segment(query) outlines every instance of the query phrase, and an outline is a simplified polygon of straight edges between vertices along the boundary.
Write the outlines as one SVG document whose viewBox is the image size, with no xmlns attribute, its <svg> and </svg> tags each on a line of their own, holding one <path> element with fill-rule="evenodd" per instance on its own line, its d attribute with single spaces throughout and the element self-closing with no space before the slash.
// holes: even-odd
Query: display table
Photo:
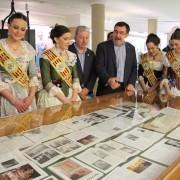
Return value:
<svg viewBox="0 0 180 180">
<path fill-rule="evenodd" d="M 119 180 L 122 174 L 125 180 L 134 178 L 138 179 L 139 175 L 145 178 L 149 172 L 149 179 L 175 179 L 179 178 L 179 159 L 172 165 L 171 161 L 176 157 L 180 156 L 180 151 L 178 142 L 174 131 L 178 132 L 180 127 L 179 114 L 180 104 L 180 99 L 176 98 L 168 103 L 168 106 L 176 109 L 168 109 L 163 111 L 162 107 L 156 104 L 148 106 L 149 115 L 146 111 L 146 116 L 150 116 L 151 118 L 140 116 L 140 111 L 136 111 L 140 106 L 142 110 L 145 106 L 138 103 L 136 97 L 128 97 L 123 94 L 118 93 L 109 95 L 98 97 L 80 102 L 36 110 L 36 111 L 20 114 L 16 116 L 0 118 L 0 152 L 6 152 L 1 150 L 5 143 L 9 149 L 8 144 L 3 142 L 7 141 L 6 136 L 10 139 L 14 137 L 18 138 L 17 134 L 21 135 L 25 133 L 25 137 L 34 142 L 27 151 L 23 149 L 25 156 L 33 163 L 32 167 L 38 171 L 42 178 L 48 175 L 53 175 L 52 180 L 60 177 L 64 179 L 68 177 L 71 179 L 80 179 L 76 176 L 85 177 L 87 179 Z M 53 147 L 53 143 L 58 146 L 58 140 L 55 144 L 56 139 L 65 143 L 69 139 L 72 146 L 69 146 L 74 153 L 66 153 L 66 149 L 58 149 L 65 152 L 63 156 L 62 151 L 56 158 L 52 157 L 43 164 L 41 161 L 44 160 L 42 156 L 47 155 L 47 152 L 36 157 L 33 156 L 48 147 Z M 118 151 L 109 154 L 109 163 L 113 163 L 111 168 L 100 161 L 107 158 L 100 153 L 94 152 L 101 146 L 101 142 L 103 147 L 113 146 L 109 149 L 112 150 L 119 147 Z M 76 163 L 80 163 L 84 169 L 84 173 L 92 172 L 91 176 L 73 174 L 72 176 L 65 172 L 63 176 L 63 167 L 66 171 L 74 164 L 75 169 Z M 40 127 L 48 127 L 47 130 L 53 132 L 46 132 L 47 136 L 44 141 L 39 142 L 32 138 L 28 132 L 34 129 L 33 135 L 37 134 L 41 131 Z M 85 117 L 88 113 L 95 112 L 99 110 L 104 110 L 110 108 L 109 112 L 97 113 L 96 116 L 102 118 L 94 123 L 90 122 L 91 116 Z M 69 128 L 72 128 L 72 131 L 55 137 L 53 131 L 61 129 L 61 123 Z M 6 172 L 1 174 L 2 169 L 2 164 L 9 168 L 6 164 L 10 159 L 5 160 L 4 155 L 0 153 L 0 179 L 9 175 Z M 82 117 L 82 129 L 73 129 L 70 124 L 73 117 L 77 117 L 73 121 L 72 126 L 77 124 Z M 171 154 L 172 150 L 172 156 L 163 162 L 163 152 Z M 93 157 L 94 153 L 102 159 L 100 160 L 92 163 Z M 79 134 L 87 133 L 86 138 L 82 138 L 77 141 Z M 75 152 L 73 148 L 79 148 L 82 144 L 82 150 Z M 108 134 L 108 130 L 112 127 L 113 134 Z M 121 152 L 124 159 L 117 158 Z M 57 124 L 57 128 L 53 129 L 49 127 Z M 173 119 L 178 120 L 174 123 L 170 123 Z M 111 114 L 110 110 L 118 114 Z M 88 127 L 85 123 L 91 123 Z M 172 118 L 167 120 L 166 116 Z M 57 166 L 62 169 L 58 171 Z M 162 123 L 164 121 L 168 127 Z M 97 131 L 102 128 L 102 132 Z M 107 116 L 108 113 L 112 118 Z M 103 150 L 109 151 L 108 148 Z M 124 139 L 128 137 L 128 141 Z M 68 173 L 72 173 L 70 169 Z M 167 149 L 170 145 L 170 150 Z M 76 171 L 73 168 L 72 172 Z M 143 138 L 141 140 L 141 133 Z M 53 165 L 54 162 L 58 164 Z M 1 160 L 2 156 L 4 161 Z M 59 151 L 56 149 L 56 153 Z M 83 115 L 85 115 L 83 120 Z M 161 124 L 163 125 L 161 129 Z M 163 171 L 164 173 L 160 175 Z"/>
</svg>

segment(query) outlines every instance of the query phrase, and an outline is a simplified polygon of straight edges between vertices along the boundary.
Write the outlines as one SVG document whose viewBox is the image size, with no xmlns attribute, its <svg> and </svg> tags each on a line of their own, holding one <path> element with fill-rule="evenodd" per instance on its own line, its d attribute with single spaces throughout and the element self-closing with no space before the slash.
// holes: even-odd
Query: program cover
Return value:
<svg viewBox="0 0 180 180">
<path fill-rule="evenodd" d="M 50 170 L 61 178 L 65 179 L 66 180 L 77 180 L 75 179 L 84 180 L 91 180 L 91 179 L 95 180 L 101 177 L 102 175 L 102 173 L 101 173 L 96 170 L 73 158 L 70 158 L 63 161 L 61 161 L 48 167 L 49 171 Z"/>
<path fill-rule="evenodd" d="M 153 180 L 155 179 L 167 168 L 158 164 L 142 158 L 138 157 L 137 157 L 135 158 L 129 162 L 120 167 L 118 167 L 115 169 L 104 178 L 102 179 L 105 180 L 121 180 L 119 179 L 126 180 L 148 180 L 146 179 Z"/>
</svg>

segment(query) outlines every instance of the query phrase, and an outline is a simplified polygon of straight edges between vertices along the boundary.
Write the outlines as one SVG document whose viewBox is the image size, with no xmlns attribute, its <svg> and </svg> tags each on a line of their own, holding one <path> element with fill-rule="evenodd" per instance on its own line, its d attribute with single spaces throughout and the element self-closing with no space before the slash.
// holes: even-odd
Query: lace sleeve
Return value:
<svg viewBox="0 0 180 180">
<path fill-rule="evenodd" d="M 9 89 L 9 87 L 8 83 L 6 83 L 0 80 L 0 92 L 4 90 Z"/>
</svg>

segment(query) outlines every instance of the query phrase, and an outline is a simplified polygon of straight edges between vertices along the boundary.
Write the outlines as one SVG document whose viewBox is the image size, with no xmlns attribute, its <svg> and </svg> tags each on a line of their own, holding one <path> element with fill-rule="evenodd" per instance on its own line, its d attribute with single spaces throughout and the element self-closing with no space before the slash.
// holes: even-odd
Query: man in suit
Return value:
<svg viewBox="0 0 180 180">
<path fill-rule="evenodd" d="M 69 50 L 72 52 L 76 53 L 77 57 L 77 68 L 81 86 L 82 87 L 82 91 L 79 94 L 82 99 L 84 99 L 89 98 L 93 96 L 93 90 L 96 79 L 95 67 L 94 63 L 95 59 L 95 55 L 93 51 L 88 48 L 87 49 L 87 45 L 89 40 L 89 33 L 90 35 L 89 29 L 85 26 L 79 26 L 76 28 L 75 35 L 75 43 L 69 46 Z"/>
<path fill-rule="evenodd" d="M 129 96 L 133 95 L 135 90 L 134 88 L 137 77 L 137 62 L 136 57 L 135 50 L 134 46 L 127 42 L 125 42 L 125 38 L 128 36 L 130 29 L 129 25 L 127 23 L 123 22 L 117 22 L 114 27 L 113 36 L 112 40 L 109 40 L 98 44 L 96 54 L 96 67 L 97 75 L 99 78 L 98 86 L 97 91 L 97 96 L 123 91 L 125 90 L 126 94 Z"/>
</svg>

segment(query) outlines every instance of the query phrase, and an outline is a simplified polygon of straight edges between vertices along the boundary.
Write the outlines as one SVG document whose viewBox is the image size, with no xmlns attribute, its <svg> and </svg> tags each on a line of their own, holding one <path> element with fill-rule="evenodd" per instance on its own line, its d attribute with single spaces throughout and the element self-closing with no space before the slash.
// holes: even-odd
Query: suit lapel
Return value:
<svg viewBox="0 0 180 180">
<path fill-rule="evenodd" d="M 81 65 L 80 60 L 78 55 L 74 44 L 73 45 L 73 50 L 77 57 L 77 68 L 80 81 L 81 83 L 83 79 L 83 73 Z"/>
<path fill-rule="evenodd" d="M 112 57 L 113 65 L 114 63 L 115 68 L 117 68 L 116 59 L 115 51 L 114 48 L 114 44 L 112 40 L 110 41 L 109 42 L 109 48 L 108 48 Z"/>
<path fill-rule="evenodd" d="M 84 75 L 87 71 L 88 72 L 90 65 L 90 58 L 89 60 L 90 56 L 90 55 L 88 51 L 86 51 L 85 56 L 84 69 Z"/>
<path fill-rule="evenodd" d="M 128 68 L 129 64 L 128 66 L 129 62 L 129 58 L 130 60 L 129 55 L 130 55 L 129 51 L 129 47 L 127 43 L 125 43 L 126 53 L 125 64 L 124 68 L 124 72 L 127 72 Z M 124 83 L 126 80 L 126 74 L 128 73 L 124 73 Z"/>
</svg>

